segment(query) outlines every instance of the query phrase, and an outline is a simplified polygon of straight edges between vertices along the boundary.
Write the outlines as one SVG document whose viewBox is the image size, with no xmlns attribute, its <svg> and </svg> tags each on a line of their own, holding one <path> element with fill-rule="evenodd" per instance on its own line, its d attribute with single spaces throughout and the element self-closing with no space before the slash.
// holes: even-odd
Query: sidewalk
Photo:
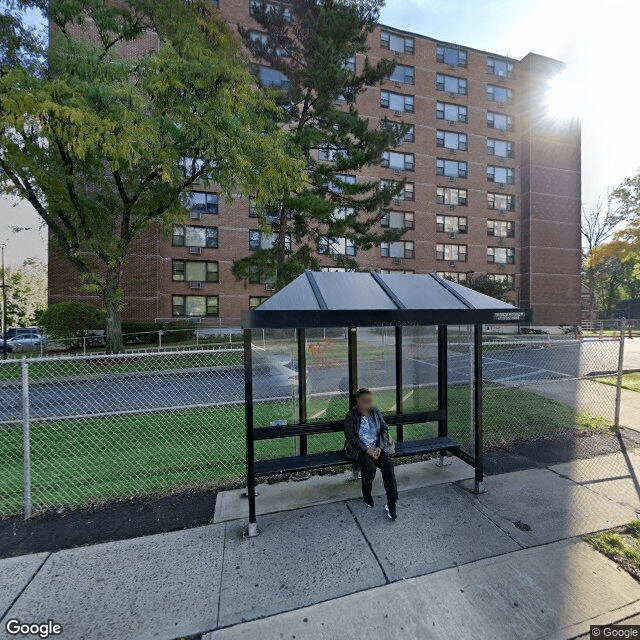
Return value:
<svg viewBox="0 0 640 640">
<path fill-rule="evenodd" d="M 456 459 L 451 467 L 437 468 L 434 461 L 418 463 L 403 472 L 397 522 L 385 519 L 380 484 L 376 484 L 376 507 L 370 510 L 356 496 L 358 486 L 341 476 L 323 476 L 312 491 L 303 489 L 308 481 L 259 486 L 258 507 L 270 512 L 258 516 L 259 537 L 242 539 L 243 519 L 226 519 L 188 530 L 0 561 L 0 638 L 13 638 L 4 629 L 10 617 L 26 622 L 54 621 L 63 624 L 63 640 L 165 639 L 203 633 L 205 640 L 358 639 L 375 629 L 378 638 L 488 639 L 571 638 L 587 632 L 589 623 L 620 620 L 640 613 L 640 584 L 580 539 L 580 535 L 627 523 L 640 505 L 628 464 L 640 475 L 640 454 L 631 451 L 626 459 L 620 453 L 542 468 L 487 477 L 487 493 L 477 496 L 469 492 L 471 471 Z M 217 519 L 236 517 L 247 500 L 231 494 L 220 499 Z M 296 490 L 318 504 L 285 509 Z"/>
</svg>

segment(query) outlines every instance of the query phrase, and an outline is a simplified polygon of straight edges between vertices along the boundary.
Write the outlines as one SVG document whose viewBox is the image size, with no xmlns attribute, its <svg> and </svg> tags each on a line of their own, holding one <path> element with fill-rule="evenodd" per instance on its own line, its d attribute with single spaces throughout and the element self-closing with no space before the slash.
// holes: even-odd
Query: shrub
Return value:
<svg viewBox="0 0 640 640">
<path fill-rule="evenodd" d="M 75 301 L 65 301 L 50 306 L 38 316 L 39 323 L 44 329 L 47 334 L 54 338 L 59 339 L 77 338 L 87 336 L 91 331 L 104 329 L 104 312 L 89 304 Z"/>
</svg>

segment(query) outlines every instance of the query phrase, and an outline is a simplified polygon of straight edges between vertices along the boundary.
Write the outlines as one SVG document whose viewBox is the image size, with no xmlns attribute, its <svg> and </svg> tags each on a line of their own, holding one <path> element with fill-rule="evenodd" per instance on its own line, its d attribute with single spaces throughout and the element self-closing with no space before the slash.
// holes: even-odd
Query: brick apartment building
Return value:
<svg viewBox="0 0 640 640">
<path fill-rule="evenodd" d="M 370 36 L 370 59 L 391 58 L 398 63 L 391 79 L 359 96 L 357 107 L 376 127 L 384 116 L 413 125 L 402 144 L 386 153 L 380 165 L 369 167 L 351 179 L 408 180 L 403 196 L 394 201 L 383 225 L 408 227 L 401 241 L 363 252 L 339 239 L 333 239 L 331 251 L 354 252 L 362 268 L 384 271 L 437 272 L 464 284 L 470 275 L 488 274 L 511 285 L 511 299 L 523 308 L 533 308 L 537 325 L 577 324 L 580 320 L 580 206 L 581 196 L 580 129 L 576 121 L 558 121 L 546 114 L 544 92 L 548 81 L 562 66 L 561 62 L 531 53 L 517 60 L 380 25 Z M 123 279 L 125 295 L 124 320 L 199 318 L 206 324 L 237 325 L 242 311 L 260 303 L 269 294 L 269 284 L 238 282 L 231 272 L 233 260 L 270 241 L 258 233 L 258 221 L 246 199 L 236 199 L 231 206 L 219 200 L 214 188 L 193 192 L 191 218 L 168 239 L 152 229 L 139 238 L 132 250 Z M 67 262 L 51 256 L 49 268 L 49 303 L 73 298 L 95 303 L 96 299 L 82 292 L 79 276 Z M 237 24 L 254 29 L 260 38 L 259 26 L 250 15 L 254 0 L 219 0 L 219 9 L 235 30 Z M 286 79 L 266 67 L 259 72 L 263 83 L 277 84 Z M 332 268 L 332 257 L 322 257 L 328 269 Z M 358 55 L 354 65 L 359 68 L 364 58 Z"/>
</svg>

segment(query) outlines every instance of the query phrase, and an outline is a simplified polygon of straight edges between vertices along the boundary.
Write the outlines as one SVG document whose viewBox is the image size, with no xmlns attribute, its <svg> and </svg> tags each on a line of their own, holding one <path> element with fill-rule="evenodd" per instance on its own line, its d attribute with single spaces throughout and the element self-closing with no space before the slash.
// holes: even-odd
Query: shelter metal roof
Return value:
<svg viewBox="0 0 640 640">
<path fill-rule="evenodd" d="M 306 271 L 256 308 L 243 314 L 242 324 L 244 328 L 274 328 L 352 326 L 374 326 L 499 323 L 519 323 L 531 321 L 531 313 L 433 274 L 380 274 L 373 272 L 316 272 Z"/>
</svg>

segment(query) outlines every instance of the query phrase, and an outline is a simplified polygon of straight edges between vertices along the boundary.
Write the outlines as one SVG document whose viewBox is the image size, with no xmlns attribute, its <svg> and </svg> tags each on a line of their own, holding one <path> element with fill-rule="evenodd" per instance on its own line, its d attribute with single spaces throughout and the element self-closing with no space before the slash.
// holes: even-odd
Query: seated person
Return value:
<svg viewBox="0 0 640 640">
<path fill-rule="evenodd" d="M 393 462 L 385 449 L 389 444 L 388 426 L 379 410 L 373 406 L 372 395 L 370 389 L 362 388 L 356 392 L 356 405 L 348 413 L 344 421 L 345 443 L 344 452 L 347 457 L 358 463 L 361 473 L 363 501 L 370 507 L 375 506 L 372 497 L 372 485 L 378 466 L 381 470 L 387 501 L 385 508 L 388 518 L 396 520 L 397 488 Z"/>
</svg>

